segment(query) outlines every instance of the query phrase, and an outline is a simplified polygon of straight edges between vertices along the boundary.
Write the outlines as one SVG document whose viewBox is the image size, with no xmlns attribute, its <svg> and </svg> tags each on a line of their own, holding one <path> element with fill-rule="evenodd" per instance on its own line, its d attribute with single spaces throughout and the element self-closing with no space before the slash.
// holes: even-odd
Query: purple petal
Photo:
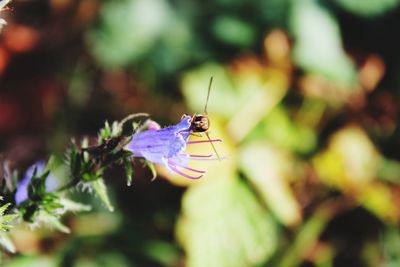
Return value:
<svg viewBox="0 0 400 267">
<path fill-rule="evenodd" d="M 175 127 L 175 129 L 179 132 L 184 131 L 188 131 L 191 125 L 191 116 L 187 115 L 185 115 L 177 125 L 171 127 Z"/>
<path fill-rule="evenodd" d="M 24 201 L 28 198 L 28 187 L 31 177 L 29 176 L 25 176 L 24 179 L 19 182 L 16 189 L 15 200 L 16 204 L 18 205 Z"/>
<path fill-rule="evenodd" d="M 158 130 L 149 130 L 134 135 L 131 141 L 127 146 L 128 149 L 132 151 L 135 157 L 143 157 L 147 160 L 157 164 L 166 165 L 168 159 L 177 157 L 186 147 L 186 143 L 190 134 L 191 116 L 184 116 L 178 124 Z"/>
</svg>

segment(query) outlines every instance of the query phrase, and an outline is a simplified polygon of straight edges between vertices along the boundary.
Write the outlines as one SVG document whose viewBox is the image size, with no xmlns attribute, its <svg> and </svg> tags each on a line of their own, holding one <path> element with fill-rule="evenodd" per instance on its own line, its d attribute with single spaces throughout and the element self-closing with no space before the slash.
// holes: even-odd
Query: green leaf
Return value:
<svg viewBox="0 0 400 267">
<path fill-rule="evenodd" d="M 5 231 L 9 229 L 10 227 L 9 223 L 17 217 L 18 217 L 18 214 L 9 214 L 7 215 L 2 215 L 0 218 L 0 231 Z"/>
<path fill-rule="evenodd" d="M 96 173 L 86 172 L 82 174 L 82 180 L 86 182 L 89 182 L 97 180 L 101 177 L 101 174 L 100 173 Z M 87 169 L 91 168 L 88 165 Z"/>
<path fill-rule="evenodd" d="M 368 17 L 378 16 L 383 14 L 399 6 L 400 2 L 399 0 L 365 0 L 361 1 L 357 0 L 335 0 L 333 1 L 344 9 L 356 15 Z"/>
<path fill-rule="evenodd" d="M 198 68 L 187 73 L 183 76 L 182 83 L 182 89 L 187 104 L 193 112 L 203 112 L 206 100 L 208 82 L 211 76 L 215 77 L 213 80 L 208 107 L 208 113 L 217 114 L 227 118 L 232 117 L 237 111 L 240 105 L 241 98 L 229 72 L 220 65 L 212 64 L 206 64 Z"/>
<path fill-rule="evenodd" d="M 127 186 L 131 186 L 132 182 L 132 178 L 133 170 L 132 163 L 130 159 L 131 158 L 125 157 L 124 156 L 123 160 L 125 171 L 125 172 L 127 179 Z"/>
<path fill-rule="evenodd" d="M 109 121 L 106 121 L 104 126 L 100 131 L 100 140 L 98 141 L 101 141 L 112 136 L 112 131 L 108 122 Z"/>
<path fill-rule="evenodd" d="M 56 257 L 51 257 L 48 255 L 40 255 L 40 256 L 33 254 L 28 254 L 30 255 L 26 255 L 15 257 L 10 261 L 7 261 L 7 264 L 4 265 L 4 267 L 19 267 L 23 266 L 36 267 L 50 267 L 59 266 L 58 258 Z"/>
<path fill-rule="evenodd" d="M 14 244 L 7 234 L 2 233 L 1 235 L 0 233 L 0 246 L 1 246 L 8 251 L 12 253 L 15 253 L 16 250 Z M 0 262 L 1 264 L 1 260 Z"/>
<path fill-rule="evenodd" d="M 174 244 L 159 240 L 150 240 L 140 246 L 146 256 L 158 263 L 162 266 L 177 266 L 179 262 L 180 258 L 179 251 L 178 247 Z"/>
<path fill-rule="evenodd" d="M 132 61 L 139 59 L 153 47 L 157 42 L 159 38 L 167 29 L 174 17 L 170 6 L 168 2 L 164 0 L 142 0 L 130 1 L 126 0 L 124 1 L 115 1 L 107 2 L 103 5 L 100 11 L 100 20 L 99 27 L 88 34 L 88 41 L 95 57 L 104 67 L 112 67 L 125 65 Z"/>
<path fill-rule="evenodd" d="M 12 227 L 8 224 L 17 217 L 18 217 L 18 214 L 10 214 L 4 215 L 4 214 L 7 209 L 11 204 L 12 203 L 8 203 L 3 205 L 0 207 L 0 231 L 7 231 Z"/>
<path fill-rule="evenodd" d="M 46 171 L 38 176 L 39 175 L 37 172 L 37 168 L 35 167 L 33 174 L 28 187 L 28 194 L 30 199 L 34 199 L 43 197 L 46 193 L 46 180 L 50 172 L 51 171 Z"/>
<path fill-rule="evenodd" d="M 8 207 L 11 203 L 9 203 L 2 205 L 0 208 L 0 215 L 3 215 L 5 211 L 6 211 Z M 2 196 L 0 200 L 4 199 L 2 198 Z"/>
<path fill-rule="evenodd" d="M 245 21 L 243 21 L 236 17 L 230 16 L 220 16 L 214 23 L 212 28 L 215 36 L 222 41 L 230 45 L 247 47 L 252 45 L 255 43 L 257 35 L 253 25 L 249 24 Z"/>
<path fill-rule="evenodd" d="M 145 164 L 147 165 L 150 170 L 152 174 L 152 178 L 151 181 L 154 181 L 155 180 L 157 176 L 157 172 L 155 167 L 153 163 L 149 161 L 145 160 Z"/>
<path fill-rule="evenodd" d="M 275 225 L 271 217 L 265 209 L 257 200 L 247 186 L 236 178 L 229 179 L 221 178 L 210 182 L 205 182 L 190 188 L 185 194 L 183 200 L 183 209 L 176 228 L 178 237 L 187 255 L 186 265 L 191 267 L 202 266 L 228 266 L 232 267 L 255 266 L 267 262 L 276 248 L 277 240 L 277 234 Z"/>
<path fill-rule="evenodd" d="M 382 160 L 378 170 L 378 178 L 384 180 L 389 181 L 395 183 L 400 183 L 400 161 L 393 160 L 386 158 L 382 159 Z"/>
<path fill-rule="evenodd" d="M 77 177 L 79 175 L 81 168 L 82 164 L 81 160 L 81 156 L 77 151 L 75 148 L 75 145 L 73 144 L 67 153 L 67 163 L 70 167 L 70 170 L 73 177 Z"/>
<path fill-rule="evenodd" d="M 290 28 L 294 35 L 295 39 L 293 54 L 295 63 L 302 67 L 305 71 L 322 76 L 329 80 L 341 83 L 345 85 L 353 85 L 356 80 L 356 73 L 355 66 L 343 50 L 339 27 L 335 18 L 328 11 L 313 0 L 300 0 L 293 1 L 293 5 L 290 23 Z"/>
<path fill-rule="evenodd" d="M 382 266 L 387 267 L 391 267 L 400 266 L 400 250 L 398 249 L 400 246 L 400 233 L 398 227 L 394 226 L 388 226 L 383 234 L 382 239 L 380 246 L 380 251 L 383 252 L 380 257 L 386 259 L 384 264 L 382 264 Z"/>
<path fill-rule="evenodd" d="M 101 200 L 105 205 L 107 207 L 109 211 L 114 211 L 114 210 L 113 206 L 112 206 L 107 193 L 107 189 L 102 178 L 101 178 L 90 182 L 90 183 L 92 187 L 97 194 Z"/>
<path fill-rule="evenodd" d="M 36 221 L 40 221 L 44 223 L 47 226 L 52 227 L 64 233 L 70 233 L 70 229 L 68 227 L 61 223 L 60 218 L 54 215 L 47 212 L 42 211 L 40 212 L 39 212 L 37 216 Z"/>
<path fill-rule="evenodd" d="M 315 149 L 317 139 L 316 134 L 312 128 L 303 125 L 292 119 L 289 113 L 282 105 L 278 105 L 266 116 L 246 138 L 246 141 L 253 140 L 267 140 L 271 143 L 279 147 L 289 151 L 293 151 L 304 154 L 309 153 Z"/>
<path fill-rule="evenodd" d="M 322 232 L 331 218 L 334 212 L 321 208 L 315 212 L 307 221 L 302 224 L 300 229 L 298 229 L 294 240 L 289 248 L 285 252 L 279 265 L 279 267 L 293 267 L 300 266 L 304 259 L 304 255 L 315 247 Z"/>
<path fill-rule="evenodd" d="M 91 206 L 89 205 L 87 205 L 64 198 L 60 198 L 60 200 L 59 201 L 65 211 L 78 212 L 86 211 L 90 211 L 91 210 Z"/>
</svg>

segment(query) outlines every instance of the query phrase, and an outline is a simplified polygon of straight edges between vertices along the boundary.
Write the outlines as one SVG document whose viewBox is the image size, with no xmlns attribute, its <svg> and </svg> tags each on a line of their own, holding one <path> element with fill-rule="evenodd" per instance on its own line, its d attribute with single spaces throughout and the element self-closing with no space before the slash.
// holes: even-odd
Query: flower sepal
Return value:
<svg viewBox="0 0 400 267">
<path fill-rule="evenodd" d="M 44 161 L 40 161 L 29 167 L 25 174 L 25 177 L 18 183 L 15 194 L 15 202 L 21 214 L 22 219 L 27 222 L 33 222 L 36 214 L 40 211 L 44 211 L 51 214 L 55 213 L 58 210 L 64 207 L 60 203 L 58 194 L 54 192 L 58 186 L 58 182 L 55 176 L 51 175 L 49 170 L 48 170 Z"/>
<path fill-rule="evenodd" d="M 30 182 L 28 186 L 28 198 L 35 201 L 36 200 L 40 201 L 47 194 L 46 189 L 46 180 L 51 172 L 48 170 L 43 173 L 39 176 L 37 176 L 37 166 L 35 166 L 34 169 L 32 176 L 30 179 Z"/>
</svg>

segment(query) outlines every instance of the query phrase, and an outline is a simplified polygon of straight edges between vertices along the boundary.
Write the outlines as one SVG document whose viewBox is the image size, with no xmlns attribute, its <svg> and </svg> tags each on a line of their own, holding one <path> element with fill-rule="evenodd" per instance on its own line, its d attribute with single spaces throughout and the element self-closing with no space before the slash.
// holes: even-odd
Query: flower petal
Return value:
<svg viewBox="0 0 400 267">
<path fill-rule="evenodd" d="M 165 165 L 165 159 L 174 158 L 180 153 L 185 150 L 187 140 L 190 134 L 190 124 L 191 116 L 185 116 L 178 124 L 158 130 L 149 130 L 135 134 L 130 142 L 126 147 L 133 152 L 134 157 L 143 157 L 147 160 L 157 164 Z"/>
</svg>

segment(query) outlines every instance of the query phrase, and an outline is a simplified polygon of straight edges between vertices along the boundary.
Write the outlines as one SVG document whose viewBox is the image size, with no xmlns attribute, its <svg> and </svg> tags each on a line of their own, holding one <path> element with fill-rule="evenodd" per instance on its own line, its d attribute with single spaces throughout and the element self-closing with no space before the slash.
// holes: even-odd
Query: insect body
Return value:
<svg viewBox="0 0 400 267">
<path fill-rule="evenodd" d="M 206 101 L 206 103 L 204 109 L 204 114 L 194 114 L 192 117 L 191 121 L 190 130 L 194 133 L 205 133 L 217 157 L 220 159 L 219 155 L 216 149 L 211 141 L 208 131 L 210 126 L 210 121 L 207 115 L 207 107 L 210 94 L 211 87 L 213 79 L 213 77 L 210 78 L 210 79 Z"/>
<path fill-rule="evenodd" d="M 191 125 L 190 130 L 192 130 L 194 132 L 204 132 L 208 131 L 210 124 L 210 123 L 209 119 L 207 115 L 199 114 L 195 114 L 194 116 L 193 114 L 191 121 Z"/>
</svg>

